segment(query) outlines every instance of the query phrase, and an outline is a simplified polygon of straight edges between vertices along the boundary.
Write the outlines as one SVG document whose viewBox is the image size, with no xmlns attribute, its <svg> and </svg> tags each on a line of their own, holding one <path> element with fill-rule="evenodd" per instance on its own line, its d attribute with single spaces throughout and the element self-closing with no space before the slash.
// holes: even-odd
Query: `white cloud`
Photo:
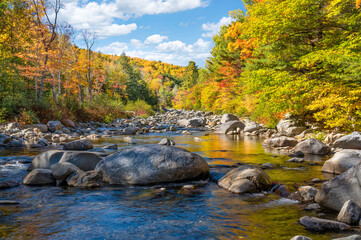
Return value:
<svg viewBox="0 0 361 240">
<path fill-rule="evenodd" d="M 120 55 L 124 52 L 128 50 L 128 45 L 127 43 L 115 42 L 114 42 L 110 44 L 110 45 L 102 47 L 99 47 L 95 50 L 98 51 L 99 51 L 103 53 L 110 54 Z"/>
<path fill-rule="evenodd" d="M 67 22 L 73 26 L 76 30 L 95 30 L 102 37 L 124 35 L 136 30 L 135 23 L 124 25 L 119 25 L 114 22 L 118 19 L 127 20 L 133 17 L 138 17 L 146 15 L 173 13 L 207 6 L 208 2 L 205 0 L 116 0 L 100 2 L 75 0 L 76 1 L 65 0 L 59 14 L 59 20 Z"/>
<path fill-rule="evenodd" d="M 164 41 L 165 40 L 169 39 L 168 38 L 167 36 L 163 36 L 158 34 L 153 34 L 155 35 L 152 35 L 146 38 L 146 41 L 145 39 L 144 43 L 149 45 L 152 44 L 158 44 Z"/>
<path fill-rule="evenodd" d="M 209 23 L 202 24 L 202 29 L 207 32 L 205 33 L 204 34 L 203 32 L 202 37 L 212 37 L 216 35 L 219 31 L 221 26 L 230 24 L 232 22 L 232 18 L 230 17 L 224 17 L 217 23 L 213 23 L 207 22 Z"/>
<path fill-rule="evenodd" d="M 203 64 L 206 58 L 210 57 L 210 51 L 211 43 L 200 38 L 195 43 L 191 44 L 187 44 L 183 42 L 178 40 L 165 42 L 158 44 L 155 48 L 145 47 L 140 48 L 136 48 L 137 44 L 143 44 L 140 40 L 134 39 L 130 40 L 131 45 L 137 49 L 127 51 L 128 45 L 125 43 L 116 42 L 102 48 L 98 48 L 97 51 L 109 54 L 115 54 L 120 55 L 124 50 L 128 56 L 143 58 L 148 60 L 161 61 L 178 65 L 187 65 L 189 61 L 193 60 L 197 62 L 201 65 Z"/>
<path fill-rule="evenodd" d="M 143 48 L 144 46 L 144 44 L 142 43 L 143 42 L 137 39 L 132 39 L 131 38 L 130 43 L 134 48 L 140 49 L 138 48 Z"/>
</svg>

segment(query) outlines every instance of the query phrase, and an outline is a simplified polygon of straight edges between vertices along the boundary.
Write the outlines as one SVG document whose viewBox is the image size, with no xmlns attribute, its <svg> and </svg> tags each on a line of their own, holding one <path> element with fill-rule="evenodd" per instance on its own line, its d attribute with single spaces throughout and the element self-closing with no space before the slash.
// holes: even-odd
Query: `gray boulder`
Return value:
<svg viewBox="0 0 361 240">
<path fill-rule="evenodd" d="M 5 144 L 9 142 L 11 140 L 10 136 L 9 136 L 5 134 L 0 134 L 0 142 L 1 144 Z"/>
<path fill-rule="evenodd" d="M 355 166 L 356 165 L 361 162 L 361 151 L 359 150 L 346 150 L 348 149 L 335 153 L 335 155 L 330 159 L 325 162 L 322 168 L 322 172 L 324 172 L 336 174 L 340 174 Z"/>
<path fill-rule="evenodd" d="M 313 217 L 306 216 L 304 217 L 303 217 L 299 220 L 301 225 L 302 225 L 308 230 L 318 232 L 340 232 L 348 230 L 352 229 L 351 228 L 350 226 L 344 223 L 339 222 L 335 221 L 317 218 Z"/>
<path fill-rule="evenodd" d="M 80 170 L 73 172 L 66 180 L 66 181 L 69 186 L 76 187 L 88 187 L 86 188 L 98 187 L 104 185 L 103 176 L 101 171 L 97 170 L 85 172 Z"/>
<path fill-rule="evenodd" d="M 93 144 L 89 139 L 85 138 L 83 139 L 77 140 L 64 144 L 63 149 L 66 150 L 86 150 L 94 148 Z"/>
<path fill-rule="evenodd" d="M 52 174 L 51 170 L 47 169 L 34 169 L 27 175 L 23 181 L 23 184 L 26 185 L 46 185 L 55 184 L 55 179 Z"/>
<path fill-rule="evenodd" d="M 61 131 L 63 127 L 63 126 L 60 121 L 50 121 L 47 123 L 48 129 L 50 132 Z"/>
<path fill-rule="evenodd" d="M 304 121 L 301 120 L 296 117 L 289 116 L 284 119 L 280 120 L 280 121 L 277 125 L 277 131 L 280 133 L 286 134 L 288 136 L 295 136 L 300 134 L 304 131 L 306 130 L 305 124 Z"/>
<path fill-rule="evenodd" d="M 197 179 L 204 179 L 209 177 L 209 167 L 206 161 L 200 156 L 180 148 L 169 146 L 157 145 L 146 145 L 124 150 L 107 157 L 96 166 L 96 170 L 100 170 L 103 175 L 104 181 L 111 184 L 122 184 L 145 185 L 169 182 L 176 182 Z"/>
<path fill-rule="evenodd" d="M 164 138 L 157 144 L 162 145 L 172 146 L 176 145 L 175 142 L 167 138 Z"/>
<path fill-rule="evenodd" d="M 128 128 L 127 126 L 124 130 L 124 134 L 127 135 L 135 135 L 139 130 L 139 128 L 138 127 L 130 126 Z"/>
<path fill-rule="evenodd" d="M 356 165 L 345 172 L 334 178 L 324 183 L 319 190 L 315 198 L 315 201 L 322 206 L 328 208 L 338 211 L 342 208 L 345 202 L 351 199 L 358 205 L 361 206 L 361 184 L 360 186 L 361 178 L 361 164 Z"/>
<path fill-rule="evenodd" d="M 295 147 L 295 151 L 300 151 L 304 153 L 304 154 L 323 155 L 325 155 L 329 153 L 330 152 L 330 148 L 326 145 L 320 141 L 316 139 L 311 138 L 297 144 Z"/>
<path fill-rule="evenodd" d="M 79 168 L 72 164 L 67 162 L 61 162 L 55 164 L 50 167 L 52 173 L 55 179 L 61 180 L 62 181 L 66 180 L 67 177 L 78 170 L 79 170 Z"/>
<path fill-rule="evenodd" d="M 245 125 L 240 121 L 228 121 L 219 126 L 218 130 L 216 132 L 218 133 L 227 134 L 231 132 L 236 131 L 239 127 L 242 131 L 244 129 Z"/>
<path fill-rule="evenodd" d="M 359 206 L 354 202 L 351 200 L 349 200 L 345 202 L 338 215 L 337 218 L 338 221 L 345 223 L 351 225 L 349 224 L 355 225 L 359 223 L 360 216 L 361 210 Z"/>
<path fill-rule="evenodd" d="M 353 133 L 342 137 L 338 139 L 333 143 L 333 147 L 337 148 L 352 149 L 361 149 L 361 133 L 359 132 L 353 132 Z"/>
<path fill-rule="evenodd" d="M 230 121 L 239 121 L 239 118 L 236 116 L 232 114 L 224 114 L 221 119 L 221 122 L 222 124 Z"/>
<path fill-rule="evenodd" d="M 242 194 L 245 193 L 256 193 L 264 190 L 268 190 L 272 183 L 270 178 L 267 173 L 266 173 L 260 168 L 254 166 L 244 165 L 230 171 L 223 177 L 217 182 L 219 186 L 228 190 L 234 193 Z"/>
<path fill-rule="evenodd" d="M 246 132 L 251 132 L 249 133 L 262 129 L 262 126 L 261 126 L 256 123 L 254 123 L 250 125 L 246 125 L 246 126 L 243 131 Z"/>
<path fill-rule="evenodd" d="M 7 143 L 7 147 L 14 148 L 25 148 L 26 146 L 20 141 L 16 139 L 13 139 Z"/>
<path fill-rule="evenodd" d="M 62 157 L 64 152 L 62 151 L 55 150 L 51 150 L 49 151 L 43 152 L 36 156 L 33 160 L 28 170 L 39 169 L 50 169 L 51 165 L 52 165 L 60 161 L 61 157 Z"/>
<path fill-rule="evenodd" d="M 311 240 L 313 239 L 303 236 L 299 235 L 294 237 L 290 240 Z"/>
<path fill-rule="evenodd" d="M 43 133 L 47 133 L 48 131 L 48 126 L 44 124 L 31 124 L 33 125 L 28 125 L 29 128 L 34 128 L 32 129 L 36 128 L 38 129 Z"/>
<path fill-rule="evenodd" d="M 178 125 L 188 127 L 204 127 L 206 124 L 206 119 L 204 118 L 194 118 L 192 119 L 182 119 L 178 120 Z"/>
<path fill-rule="evenodd" d="M 297 145 L 298 143 L 298 141 L 294 138 L 282 136 L 281 137 L 271 138 L 265 140 L 262 144 L 265 147 L 273 148 L 282 147 L 293 147 Z"/>
<path fill-rule="evenodd" d="M 102 158 L 99 153 L 93 152 L 70 151 L 69 151 L 64 151 L 64 153 L 62 157 L 59 161 L 59 163 L 62 163 L 67 162 L 72 164 L 84 171 L 87 171 L 94 170 L 96 166 L 102 159 Z"/>
</svg>

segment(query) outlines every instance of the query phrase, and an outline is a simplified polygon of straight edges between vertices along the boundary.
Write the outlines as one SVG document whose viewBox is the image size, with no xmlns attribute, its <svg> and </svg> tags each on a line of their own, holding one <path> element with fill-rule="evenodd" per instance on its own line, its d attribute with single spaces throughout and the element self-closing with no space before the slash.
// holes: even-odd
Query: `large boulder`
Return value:
<svg viewBox="0 0 361 240">
<path fill-rule="evenodd" d="M 135 135 L 139 130 L 139 128 L 134 126 L 128 126 L 130 127 L 126 127 L 124 130 L 124 134 L 127 135 Z"/>
<path fill-rule="evenodd" d="M 227 134 L 231 132 L 235 131 L 239 128 L 241 130 L 243 130 L 245 127 L 244 123 L 241 122 L 241 121 L 235 120 L 237 121 L 229 121 L 225 123 L 221 124 L 216 132 L 218 133 Z"/>
<path fill-rule="evenodd" d="M 48 129 L 50 132 L 61 131 L 63 127 L 63 126 L 60 121 L 50 121 L 47 123 Z"/>
<path fill-rule="evenodd" d="M 178 120 L 178 125 L 188 127 L 204 127 L 206 124 L 206 119 L 204 118 L 193 118 L 191 119 L 182 119 Z"/>
<path fill-rule="evenodd" d="M 352 149 L 361 149 L 361 133 L 359 132 L 353 132 L 353 133 L 342 137 L 338 139 L 333 143 L 333 147 L 337 148 Z"/>
<path fill-rule="evenodd" d="M 62 157 L 59 162 L 60 163 L 68 162 L 74 165 L 80 169 L 84 171 L 87 171 L 94 170 L 96 166 L 102 159 L 102 158 L 99 153 L 93 152 L 70 151 L 65 151 Z"/>
<path fill-rule="evenodd" d="M 293 147 L 297 145 L 298 143 L 298 141 L 294 138 L 282 136 L 281 137 L 271 138 L 265 140 L 262 144 L 265 147 L 273 148 L 282 147 Z"/>
<path fill-rule="evenodd" d="M 57 179 L 63 181 L 67 179 L 67 177 L 78 170 L 79 170 L 79 168 L 72 164 L 67 162 L 60 162 L 62 163 L 57 163 L 51 166 L 51 171 L 55 179 Z"/>
<path fill-rule="evenodd" d="M 145 185 L 169 182 L 176 182 L 197 179 L 204 179 L 209 177 L 209 167 L 206 161 L 200 156 L 180 148 L 169 146 L 157 145 L 146 145 L 124 150 L 107 157 L 97 165 L 96 170 L 99 170 L 103 173 L 104 181 L 113 184 L 122 184 Z"/>
<path fill-rule="evenodd" d="M 232 114 L 224 114 L 221 119 L 221 122 L 222 124 L 230 121 L 239 121 L 239 118 L 236 116 Z"/>
<path fill-rule="evenodd" d="M 352 228 L 350 226 L 344 223 L 339 222 L 335 221 L 317 218 L 313 217 L 305 216 L 300 219 L 300 224 L 302 225 L 308 230 L 316 232 L 340 232 L 344 231 L 349 230 Z"/>
<path fill-rule="evenodd" d="M 359 206 L 354 202 L 351 200 L 349 200 L 345 202 L 338 215 L 337 218 L 338 221 L 343 222 L 347 224 L 351 224 L 355 225 L 359 223 L 359 221 L 361 210 Z"/>
<path fill-rule="evenodd" d="M 23 184 L 26 185 L 48 185 L 53 184 L 55 183 L 55 179 L 52 174 L 51 170 L 47 169 L 34 169 L 27 175 L 23 181 Z"/>
<path fill-rule="evenodd" d="M 251 132 L 249 133 L 262 129 L 262 125 L 261 127 L 260 125 L 256 123 L 251 123 L 253 124 L 246 125 L 246 126 L 243 131 L 246 132 Z"/>
<path fill-rule="evenodd" d="M 85 172 L 80 170 L 73 172 L 66 180 L 66 181 L 69 186 L 76 187 L 89 187 L 87 188 L 98 187 L 104 185 L 103 179 L 103 175 L 101 171 L 97 170 Z"/>
<path fill-rule="evenodd" d="M 340 211 L 345 202 L 349 200 L 353 200 L 357 205 L 361 206 L 361 167 L 360 163 L 355 166 L 351 168 L 347 171 L 332 179 L 324 183 L 321 187 L 315 198 L 315 201 L 322 206 L 328 208 L 332 209 L 336 211 Z"/>
<path fill-rule="evenodd" d="M 37 156 L 33 159 L 32 163 L 28 170 L 39 169 L 51 169 L 51 166 L 59 162 L 68 162 L 85 171 L 93 170 L 98 163 L 102 160 L 102 158 L 99 153 L 93 152 L 71 151 L 67 151 L 51 150 L 42 153 Z"/>
<path fill-rule="evenodd" d="M 304 154 L 323 155 L 325 155 L 329 153 L 330 152 L 330 148 L 326 145 L 317 139 L 311 138 L 298 143 L 295 147 L 295 151 L 300 151 L 304 153 Z"/>
<path fill-rule="evenodd" d="M 0 144 L 4 144 L 8 143 L 11 139 L 10 136 L 9 136 L 5 134 L 0 134 Z"/>
<path fill-rule="evenodd" d="M 219 186 L 228 190 L 234 193 L 242 194 L 245 193 L 256 193 L 264 190 L 268 190 L 272 183 L 270 178 L 267 173 L 266 173 L 260 168 L 254 166 L 244 165 L 230 171 L 223 177 L 217 182 Z"/>
<path fill-rule="evenodd" d="M 340 174 L 355 166 L 356 165 L 361 162 L 361 150 L 346 150 L 348 149 L 335 153 L 335 155 L 330 159 L 325 162 L 322 168 L 323 173 L 324 172 L 336 174 Z"/>
<path fill-rule="evenodd" d="M 28 125 L 27 127 L 35 129 L 35 128 L 39 129 L 42 133 L 47 133 L 48 131 L 48 126 L 44 124 L 31 124 L 33 125 Z"/>
<path fill-rule="evenodd" d="M 277 125 L 277 131 L 280 133 L 286 134 L 288 136 L 295 136 L 300 134 L 304 131 L 306 130 L 305 124 L 303 120 L 300 119 L 296 116 L 292 116 L 288 115 L 290 116 L 286 116 L 286 118 L 281 120 L 280 121 Z"/>
<path fill-rule="evenodd" d="M 85 138 L 83 139 L 77 140 L 64 144 L 63 149 L 66 150 L 85 150 L 92 149 L 94 147 L 92 142 L 89 139 Z"/>
</svg>

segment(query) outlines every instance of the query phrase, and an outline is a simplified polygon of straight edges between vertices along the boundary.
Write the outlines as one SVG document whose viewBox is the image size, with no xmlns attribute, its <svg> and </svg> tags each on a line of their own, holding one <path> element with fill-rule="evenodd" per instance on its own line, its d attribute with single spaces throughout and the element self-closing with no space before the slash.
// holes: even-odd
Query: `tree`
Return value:
<svg viewBox="0 0 361 240">
<path fill-rule="evenodd" d="M 183 86 L 187 88 L 191 88 L 192 87 L 197 83 L 198 75 L 198 68 L 195 62 L 191 60 L 186 68 L 185 73 L 183 79 Z"/>
</svg>

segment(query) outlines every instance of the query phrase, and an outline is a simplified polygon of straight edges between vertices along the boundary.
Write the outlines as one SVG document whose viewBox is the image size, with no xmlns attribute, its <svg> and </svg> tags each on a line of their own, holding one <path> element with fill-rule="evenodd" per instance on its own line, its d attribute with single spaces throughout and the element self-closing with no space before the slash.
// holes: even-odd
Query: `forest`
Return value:
<svg viewBox="0 0 361 240">
<path fill-rule="evenodd" d="M 234 10 L 229 13 L 234 22 L 221 28 L 218 34 L 213 37 L 214 46 L 204 68 L 200 68 L 191 60 L 186 68 L 161 62 L 129 57 L 124 54 L 120 56 L 105 55 L 92 49 L 98 37 L 91 31 L 76 32 L 69 24 L 57 22 L 57 14 L 60 8 L 60 0 L 50 3 L 43 0 L 7 0 L 0 3 L 0 121 L 16 120 L 22 123 L 31 123 L 54 119 L 72 119 L 76 121 L 95 121 L 110 122 L 119 117 L 123 117 L 130 111 L 143 117 L 165 108 L 190 109 L 223 113 L 227 112 L 250 118 L 272 128 L 287 113 L 292 113 L 317 122 L 325 129 L 360 130 L 361 106 L 361 19 L 360 0 L 253 0 L 243 0 L 247 11 Z M 80 48 L 74 43 L 77 36 L 86 48 Z"/>
</svg>

